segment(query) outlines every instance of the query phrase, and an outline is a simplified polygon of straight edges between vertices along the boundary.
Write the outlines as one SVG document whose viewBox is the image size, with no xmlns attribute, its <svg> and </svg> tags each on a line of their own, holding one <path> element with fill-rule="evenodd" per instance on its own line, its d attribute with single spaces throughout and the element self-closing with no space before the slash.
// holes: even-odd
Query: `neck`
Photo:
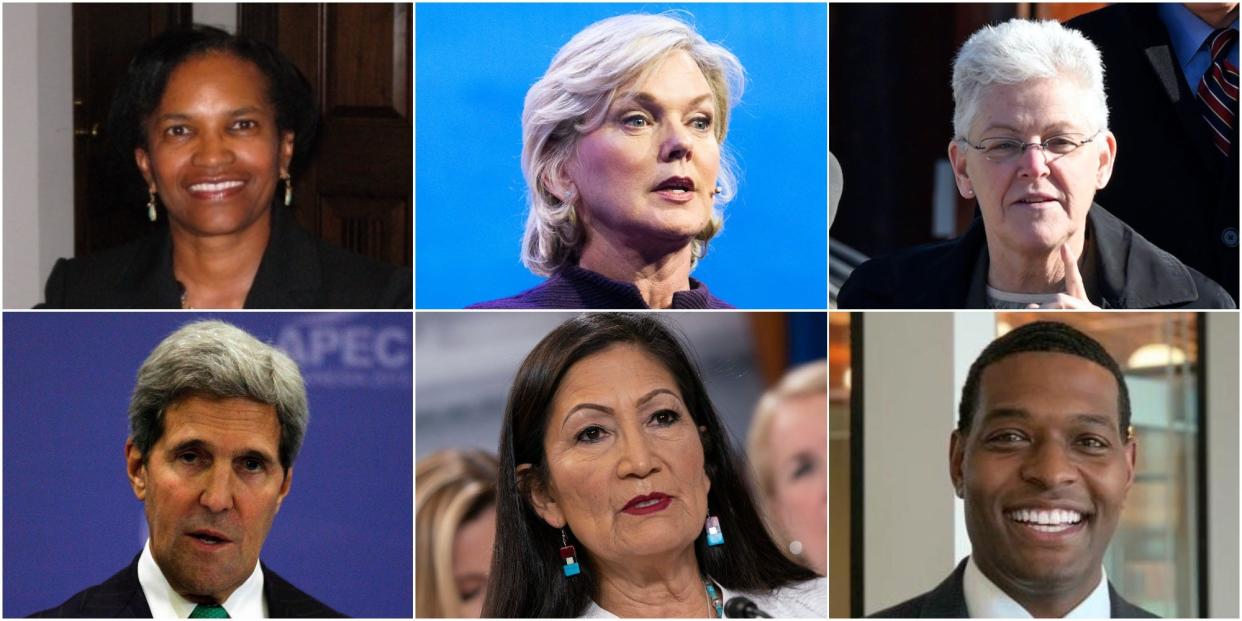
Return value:
<svg viewBox="0 0 1242 621">
<path fill-rule="evenodd" d="M 170 233 L 172 237 L 174 275 L 185 289 L 187 303 L 196 308 L 242 308 L 260 264 L 270 238 L 271 214 L 269 210 L 249 227 L 232 234 L 209 236 L 197 235 L 170 220 Z"/>
<path fill-rule="evenodd" d="M 674 249 L 647 254 L 630 245 L 614 242 L 600 235 L 589 235 L 578 262 L 581 267 L 618 281 L 634 283 L 647 305 L 652 308 L 669 308 L 672 304 L 674 292 L 690 290 L 689 276 L 691 265 L 691 245 L 687 242 Z"/>
<path fill-rule="evenodd" d="M 1073 580 L 1051 584 L 1004 579 L 998 572 L 991 570 L 981 562 L 978 567 L 982 573 L 1035 618 L 1062 618 L 1087 599 L 1100 583 L 1102 576 L 1100 566 L 1096 564 L 1091 574 L 1084 580 Z"/>
<path fill-rule="evenodd" d="M 991 235 L 987 239 L 988 255 L 988 265 L 987 284 L 993 288 L 1012 293 L 1038 294 L 1043 293 L 1056 293 L 1065 291 L 1065 267 L 1060 256 L 1060 242 L 1049 249 L 1025 253 L 1001 246 Z M 1085 237 L 1080 231 L 1069 238 L 1069 243 L 1075 257 L 1082 257 Z"/>
<path fill-rule="evenodd" d="M 598 583 L 597 602 L 599 606 L 621 618 L 649 618 L 654 617 L 699 618 L 706 616 L 710 604 L 694 553 L 693 546 L 688 546 L 674 558 L 644 559 L 636 562 L 631 558 L 618 562 L 596 560 Z"/>
</svg>

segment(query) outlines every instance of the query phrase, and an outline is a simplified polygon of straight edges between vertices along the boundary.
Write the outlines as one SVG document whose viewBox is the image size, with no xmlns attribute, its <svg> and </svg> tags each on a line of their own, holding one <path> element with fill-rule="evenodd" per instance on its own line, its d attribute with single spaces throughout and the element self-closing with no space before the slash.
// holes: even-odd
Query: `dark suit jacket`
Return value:
<svg viewBox="0 0 1242 621">
<path fill-rule="evenodd" d="M 133 562 L 101 584 L 90 587 L 78 593 L 57 607 L 34 613 L 31 617 L 77 618 L 151 618 L 152 614 L 139 581 L 137 567 L 140 556 L 136 556 Z M 264 593 L 271 618 L 339 618 L 345 616 L 325 605 L 293 586 L 261 563 L 261 567 L 264 577 Z"/>
<path fill-rule="evenodd" d="M 245 303 L 244 308 L 287 309 L 342 308 L 363 309 L 412 308 L 412 274 L 409 270 L 381 263 L 339 248 L 311 235 L 296 222 L 287 207 L 273 206 L 271 236 Z M 47 282 L 44 303 L 37 308 L 179 309 L 181 291 L 173 275 L 171 235 L 165 229 L 125 245 L 85 257 L 58 260 Z"/>
<path fill-rule="evenodd" d="M 964 559 L 950 576 L 931 591 L 869 616 L 876 618 L 969 618 L 963 587 L 963 577 L 968 559 Z M 1156 618 L 1153 614 L 1126 601 L 1117 593 L 1110 581 L 1109 588 L 1112 618 Z"/>
<path fill-rule="evenodd" d="M 1118 152 L 1112 178 L 1107 187 L 1096 194 L 1094 199 L 1155 244 L 1223 286 L 1237 303 L 1238 297 L 1239 160 L 1237 123 L 1233 130 L 1231 154 L 1227 160 L 1214 149 L 1193 90 L 1187 83 L 1155 4 L 1118 3 L 1071 20 L 1067 25 L 1083 32 L 1101 49 L 1110 113 L 1110 128 L 1118 138 Z"/>
<path fill-rule="evenodd" d="M 1095 284 L 1087 286 L 1089 295 L 1102 308 L 1143 309 L 1162 308 L 1235 308 L 1233 301 L 1221 287 L 1153 245 L 1099 205 L 1092 205 L 1086 217 L 1095 269 Z M 987 258 L 986 236 L 982 220 L 977 218 L 962 236 L 954 240 L 923 245 L 867 261 L 854 270 L 840 289 L 837 300 L 841 309 L 889 308 L 981 308 L 987 303 L 982 293 L 972 300 L 971 286 L 981 257 Z"/>
</svg>

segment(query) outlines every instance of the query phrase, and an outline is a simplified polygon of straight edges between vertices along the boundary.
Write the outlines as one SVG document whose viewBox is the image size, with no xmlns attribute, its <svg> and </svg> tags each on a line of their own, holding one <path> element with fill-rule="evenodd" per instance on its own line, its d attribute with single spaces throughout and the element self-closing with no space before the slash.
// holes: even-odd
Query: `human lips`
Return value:
<svg viewBox="0 0 1242 621">
<path fill-rule="evenodd" d="M 237 193 L 246 185 L 247 181 L 239 178 L 214 178 L 212 179 L 201 179 L 190 182 L 186 187 L 188 192 L 193 196 L 202 200 L 217 200 L 231 196 Z"/>
<path fill-rule="evenodd" d="M 1008 522 L 1017 525 L 1023 530 L 1045 538 L 1049 536 L 1056 537 L 1075 533 L 1081 530 L 1089 520 L 1091 515 L 1088 511 L 1068 506 L 1020 506 L 1004 511 L 1004 516 Z"/>
<path fill-rule="evenodd" d="M 628 513 L 634 515 L 644 515 L 661 511 L 668 507 L 672 500 L 672 497 L 660 492 L 654 492 L 650 494 L 636 496 L 630 499 L 622 509 L 622 512 Z"/>
<path fill-rule="evenodd" d="M 208 549 L 216 549 L 224 546 L 233 543 L 233 540 L 220 531 L 213 529 L 198 529 L 187 532 L 186 535 L 195 541 L 199 545 Z"/>
<path fill-rule="evenodd" d="M 680 176 L 674 176 L 665 179 L 653 187 L 651 191 L 670 201 L 677 202 L 687 202 L 694 197 L 695 183 L 691 178 Z"/>
<path fill-rule="evenodd" d="M 1060 202 L 1057 196 L 1050 193 L 1038 192 L 1030 192 L 1024 194 L 1010 204 L 1036 208 L 1047 208 L 1060 206 Z"/>
</svg>

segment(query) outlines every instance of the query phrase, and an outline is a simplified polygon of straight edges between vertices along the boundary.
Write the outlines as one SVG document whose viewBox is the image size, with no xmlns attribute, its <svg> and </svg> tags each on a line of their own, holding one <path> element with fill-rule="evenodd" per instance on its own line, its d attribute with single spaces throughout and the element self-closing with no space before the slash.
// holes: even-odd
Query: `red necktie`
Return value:
<svg viewBox="0 0 1242 621">
<path fill-rule="evenodd" d="M 1208 124 L 1217 149 L 1227 158 L 1230 150 L 1230 142 L 1238 111 L 1239 82 L 1238 68 L 1229 61 L 1227 51 L 1238 36 L 1238 31 L 1231 29 L 1220 29 L 1213 32 L 1208 40 L 1212 62 L 1200 81 L 1197 93 L 1203 108 L 1203 117 Z"/>
</svg>

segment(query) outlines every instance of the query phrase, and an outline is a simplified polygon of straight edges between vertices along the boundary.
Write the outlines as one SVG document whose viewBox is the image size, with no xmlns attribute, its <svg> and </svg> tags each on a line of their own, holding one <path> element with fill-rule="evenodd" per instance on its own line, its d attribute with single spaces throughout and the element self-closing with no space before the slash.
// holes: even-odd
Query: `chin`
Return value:
<svg viewBox="0 0 1242 621">
<path fill-rule="evenodd" d="M 201 207 L 182 215 L 187 217 L 179 217 L 175 215 L 170 215 L 179 225 L 197 235 L 209 236 L 235 234 L 248 228 L 257 222 L 265 214 L 264 209 L 213 207 Z"/>
</svg>

